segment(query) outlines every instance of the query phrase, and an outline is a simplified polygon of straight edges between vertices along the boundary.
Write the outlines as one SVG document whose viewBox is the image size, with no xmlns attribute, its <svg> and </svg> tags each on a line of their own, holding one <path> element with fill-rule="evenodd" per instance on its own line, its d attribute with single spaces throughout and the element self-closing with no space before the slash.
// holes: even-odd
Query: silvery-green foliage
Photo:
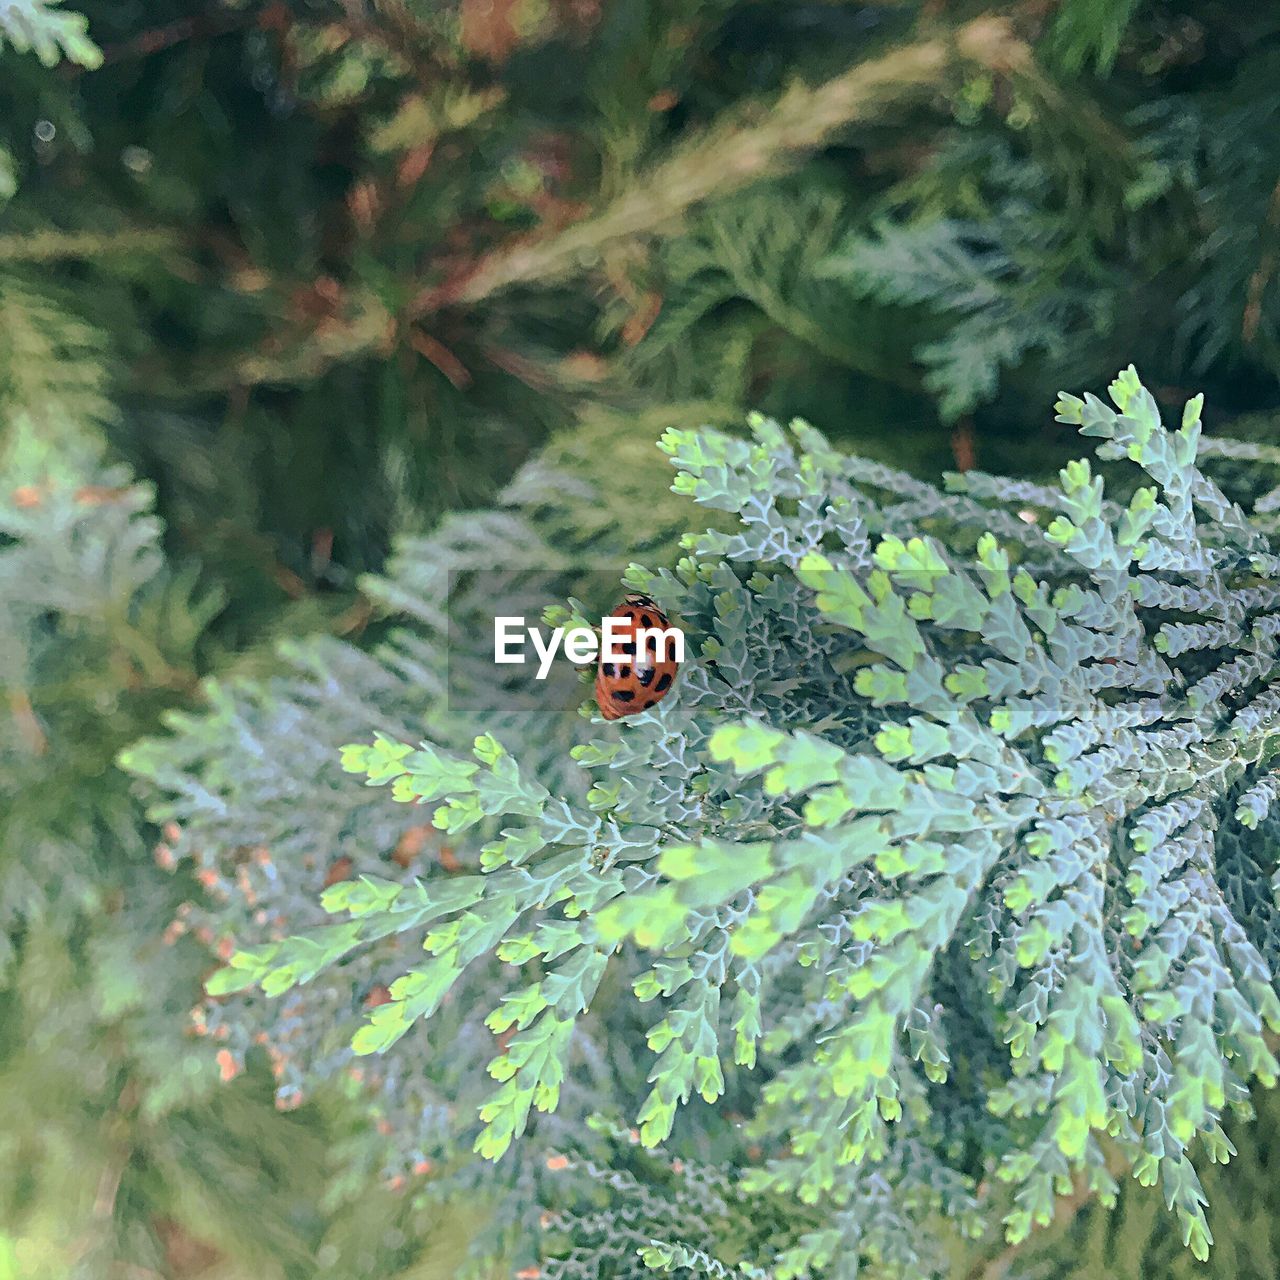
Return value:
<svg viewBox="0 0 1280 1280">
<path fill-rule="evenodd" d="M 361 583 L 379 615 L 380 642 L 366 648 L 325 636 L 285 644 L 275 673 L 206 681 L 202 711 L 167 715 L 168 735 L 134 744 L 121 758 L 126 768 L 146 780 L 152 818 L 170 833 L 165 856 L 193 864 L 209 895 L 185 906 L 176 927 L 210 937 L 221 948 L 281 938 L 325 919 L 319 902 L 325 885 L 340 877 L 450 876 L 478 866 L 480 851 L 430 827 L 429 816 L 355 784 L 341 768 L 341 746 L 375 729 L 392 738 L 469 746 L 478 720 L 524 748 L 524 757 L 551 785 L 584 799 L 591 782 L 568 753 L 593 733 L 578 709 L 583 689 L 564 667 L 536 687 L 528 669 L 495 668 L 491 660 L 494 613 L 525 614 L 532 622 L 552 602 L 574 591 L 595 591 L 597 610 L 613 605 L 629 552 L 671 556 L 687 504 L 667 491 L 670 468 L 651 442 L 683 409 L 625 417 L 598 413 L 558 436 L 518 473 L 490 511 L 448 517 L 429 535 L 402 538 L 383 575 Z M 198 1026 L 239 1064 L 263 1045 L 276 1071 L 278 1103 L 288 1108 L 334 1078 L 366 1099 L 386 1135 L 374 1172 L 391 1181 L 432 1169 L 428 1191 L 448 1196 L 478 1180 L 494 1189 L 492 1166 L 468 1154 L 497 1037 L 484 1023 L 505 968 L 497 958 L 474 965 L 429 1023 L 421 1023 L 373 1062 L 360 1061 L 349 1044 L 367 1001 L 376 1000 L 412 960 L 404 935 L 394 933 L 345 957 L 341 968 L 273 1000 L 251 992 L 212 1000 L 194 1012 Z M 643 1084 L 644 1064 L 637 1057 L 631 1077 L 609 1061 L 607 1043 L 580 1029 L 575 1038 L 576 1064 L 557 1123 L 543 1129 L 543 1148 L 504 1162 L 495 1181 L 509 1192 L 481 1246 L 498 1252 L 535 1248 L 548 1144 L 565 1146 L 616 1088 L 627 1099 Z M 339 1191 L 358 1193 L 370 1147 L 362 1136 L 339 1178 Z M 606 504 L 595 462 L 607 448 L 619 466 Z M 633 1013 L 625 1035 L 642 1036 L 644 1026 Z"/>
<path fill-rule="evenodd" d="M 139 708 L 177 676 L 222 600 L 216 591 L 202 589 L 192 574 L 166 571 L 151 486 L 136 482 L 126 468 L 108 466 L 94 431 L 56 417 L 15 414 L 0 439 L 0 680 L 10 717 L 0 753 L 0 986 L 13 977 L 7 966 L 14 937 L 35 926 L 71 930 L 81 911 L 99 909 L 106 893 L 102 846 L 144 854 L 143 839 L 130 827 L 136 813 L 126 793 L 86 786 L 61 788 L 64 777 L 101 768 L 101 742 L 83 728 L 83 698 L 103 736 L 141 724 Z"/>
<path fill-rule="evenodd" d="M 924 174 L 913 176 L 883 200 L 873 225 L 850 235 L 828 255 L 817 274 L 865 298 L 888 306 L 921 308 L 943 319 L 913 353 L 924 370 L 922 386 L 936 397 L 943 420 L 953 420 L 993 400 L 1007 374 L 1035 354 L 1057 371 L 1089 366 L 1091 351 L 1115 327 L 1115 310 L 1129 294 L 1122 267 L 1106 276 L 1107 244 L 1116 231 L 1111 200 L 1103 213 L 1068 181 L 1053 201 L 1044 196 L 1064 179 L 1047 160 L 1020 154 L 1007 138 L 980 133 L 958 135 L 943 145 Z M 1109 187 L 1118 180 L 1101 161 L 1093 180 Z M 1056 263 L 1048 275 L 1029 266 L 1047 258 Z"/>
<path fill-rule="evenodd" d="M 83 454 L 83 435 L 86 424 L 112 422 L 117 416 L 109 397 L 107 354 L 102 334 L 74 313 L 45 281 L 38 284 L 18 272 L 0 271 L 0 308 L 6 320 L 0 336 L 0 387 L 11 416 L 38 423 L 46 438 L 79 460 Z M 69 457 L 63 469 L 71 470 Z"/>
<path fill-rule="evenodd" d="M 972 474 L 950 477 L 946 491 L 837 451 L 810 426 L 752 419 L 750 439 L 710 430 L 666 432 L 679 495 L 737 518 L 736 529 L 689 535 L 675 567 L 626 574 L 684 625 L 695 647 L 674 696 L 573 749 L 581 788 L 537 765 L 538 734 L 481 733 L 469 754 L 391 727 L 345 748 L 341 766 L 374 790 L 334 792 L 338 810 L 361 813 L 328 848 L 380 848 L 425 805 L 459 864 L 413 878 L 366 875 L 331 885 L 322 896 L 331 924 L 241 948 L 209 989 L 341 1004 L 375 955 L 390 990 L 352 1037 L 355 1055 L 382 1055 L 409 1091 L 481 1048 L 480 1016 L 495 1037 L 476 1128 L 443 1088 L 444 1128 L 473 1136 L 476 1153 L 496 1160 L 515 1146 L 524 1194 L 538 1191 L 528 1152 L 598 1141 L 575 1119 L 592 1106 L 627 1106 L 642 1034 L 652 1055 L 631 1116 L 641 1146 L 700 1137 L 734 1173 L 722 1212 L 675 1214 L 625 1187 L 601 1209 L 650 1241 L 636 1246 L 639 1263 L 685 1274 L 912 1277 L 947 1273 L 944 1222 L 977 1234 L 994 1185 L 1006 1184 L 1006 1236 L 1021 1241 L 1077 1179 L 1109 1200 L 1118 1167 L 1162 1188 L 1192 1250 L 1203 1257 L 1212 1241 L 1192 1155 L 1229 1159 L 1222 1114 L 1277 1071 L 1264 1031 L 1280 1029 L 1270 834 L 1279 712 L 1280 559 L 1263 528 L 1213 481 L 1197 397 L 1170 429 L 1131 368 L 1110 386 L 1111 401 L 1062 395 L 1057 416 L 1097 442 L 1098 459 L 1137 468 L 1141 482 L 1115 504 L 1088 460 L 1070 463 L 1052 488 Z M 204 748 L 198 783 L 147 770 L 182 797 L 170 811 L 196 846 L 235 791 Z M 580 1209 L 563 1248 L 550 1239 L 551 1274 L 585 1275 L 592 1234 L 618 1240 Z M 770 1230 L 751 1236 L 730 1224 L 749 1205 L 768 1206 Z M 276 820 L 303 832 L 321 818 L 291 809 L 274 787 Z"/>
<path fill-rule="evenodd" d="M 252 1275 L 277 1274 L 312 1245 L 314 1208 L 322 1192 L 323 1130 L 276 1113 L 260 1090 L 221 1090 L 212 1052 L 188 1034 L 184 1017 L 209 966 L 207 952 L 190 938 L 166 947 L 161 940 L 180 900 L 182 879 L 161 876 L 153 862 L 154 836 L 113 757 L 122 745 L 155 728 L 158 711 L 194 685 L 199 651 L 223 597 L 189 569 L 166 564 L 152 486 L 111 460 L 93 423 L 70 416 L 71 399 L 24 396 L 41 381 L 0 379 L 0 771 L 0 1168 L 0 1274 L 51 1277 L 159 1274 L 175 1257 L 164 1247 L 176 1232 L 218 1242 L 225 1264 Z M 339 1217 L 326 1216 L 323 1224 L 343 1259 L 356 1253 Z M 391 1265 L 365 1248 L 362 1275 L 389 1274 Z M 62 379 L 69 389 L 94 385 L 87 373 Z"/>
</svg>

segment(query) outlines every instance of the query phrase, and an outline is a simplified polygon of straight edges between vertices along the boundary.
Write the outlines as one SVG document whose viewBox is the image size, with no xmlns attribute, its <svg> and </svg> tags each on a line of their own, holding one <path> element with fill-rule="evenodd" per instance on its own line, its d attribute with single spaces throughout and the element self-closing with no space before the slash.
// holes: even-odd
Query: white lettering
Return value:
<svg viewBox="0 0 1280 1280">
<path fill-rule="evenodd" d="M 525 660 L 523 649 L 523 630 L 524 618 L 516 616 L 499 616 L 494 619 L 494 662 L 500 664 L 523 664 Z M 512 651 L 512 645 L 517 646 L 516 651 Z"/>
<path fill-rule="evenodd" d="M 578 627 L 567 632 L 564 641 L 564 652 L 569 661 L 579 665 L 595 662 L 599 646 L 594 630 L 584 627 Z"/>
<path fill-rule="evenodd" d="M 619 646 L 624 643 L 629 643 L 631 639 L 630 629 L 631 619 L 610 616 L 603 619 L 602 628 L 602 661 L 615 664 L 631 662 L 632 654 L 622 650 Z"/>
<path fill-rule="evenodd" d="M 500 664 L 525 664 L 528 660 L 525 648 L 526 633 L 538 658 L 536 679 L 545 680 L 561 647 L 566 658 L 577 666 L 598 660 L 619 665 L 631 664 L 641 669 L 650 668 L 657 662 L 684 662 L 684 632 L 676 626 L 644 628 L 635 627 L 632 618 L 611 615 L 602 619 L 601 635 L 588 627 L 554 628 L 546 638 L 540 628 L 527 626 L 524 617 L 496 616 L 494 620 L 494 662 Z"/>
<path fill-rule="evenodd" d="M 647 662 L 651 655 L 656 655 L 653 660 L 663 662 L 673 660 L 678 663 L 684 663 L 684 634 L 680 628 L 672 626 L 667 628 L 637 628 L 636 633 L 637 654 L 643 654 Z"/>
<path fill-rule="evenodd" d="M 540 631 L 534 628 L 529 628 L 529 633 L 539 657 L 539 663 L 536 678 L 540 680 L 545 679 L 555 654 L 559 647 L 564 631 L 563 627 L 557 627 L 552 632 L 549 645 L 545 645 Z"/>
</svg>

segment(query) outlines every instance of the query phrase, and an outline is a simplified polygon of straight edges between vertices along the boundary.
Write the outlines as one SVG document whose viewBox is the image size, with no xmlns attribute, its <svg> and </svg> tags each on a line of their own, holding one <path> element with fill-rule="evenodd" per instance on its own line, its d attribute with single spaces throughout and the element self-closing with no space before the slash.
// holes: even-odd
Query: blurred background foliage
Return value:
<svg viewBox="0 0 1280 1280">
<path fill-rule="evenodd" d="M 1097 387 L 1130 358 L 1168 403 L 1204 389 L 1211 412 L 1262 440 L 1280 435 L 1280 8 L 1209 0 L 1032 0 L 1010 5 L 924 0 L 95 0 L 74 13 L 42 0 L 0 3 L 0 833 L 0 1277 L 446 1276 L 481 1219 L 478 1206 L 429 1207 L 378 1183 L 367 1115 L 340 1088 L 281 1111 L 264 1053 L 238 1079 L 188 1019 L 217 940 L 173 927 L 202 889 L 188 870 L 165 874 L 165 833 L 151 828 L 114 758 L 170 709 L 200 705 L 203 676 L 269 677 L 282 666 L 280 642 L 320 633 L 370 645 L 383 634 L 359 576 L 384 569 L 394 537 L 472 529 L 520 467 L 549 546 L 658 556 L 686 518 L 652 442 L 670 422 L 732 421 L 746 408 L 807 416 L 841 443 L 925 474 L 949 467 L 1042 474 L 1076 447 L 1047 409 L 1059 387 Z M 1194 1268 L 1146 1193 L 1131 1187 L 1112 1217 L 1084 1207 L 1018 1257 L 984 1254 L 971 1275 L 1179 1277 Z M 1271 1277 L 1278 1195 L 1268 1155 L 1280 1116 L 1270 1100 L 1230 1169 L 1215 1172 L 1213 1275 Z M 583 500 L 538 506 L 537 468 L 584 483 Z"/>
</svg>

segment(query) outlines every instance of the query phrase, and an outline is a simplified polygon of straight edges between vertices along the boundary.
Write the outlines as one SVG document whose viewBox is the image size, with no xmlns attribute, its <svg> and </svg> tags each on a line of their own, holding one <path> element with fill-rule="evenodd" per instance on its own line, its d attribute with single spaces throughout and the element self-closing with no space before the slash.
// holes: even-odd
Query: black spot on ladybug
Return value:
<svg viewBox="0 0 1280 1280">
<path fill-rule="evenodd" d="M 658 640 L 656 635 L 649 635 L 647 638 L 647 647 L 652 653 L 656 654 L 658 649 Z"/>
<path fill-rule="evenodd" d="M 643 705 L 646 710 L 650 708 L 656 704 L 657 700 L 656 698 L 648 698 Z"/>
<path fill-rule="evenodd" d="M 631 702 L 634 698 L 634 692 L 630 690 L 620 690 L 612 692 L 612 696 L 615 700 L 623 702 Z"/>
<path fill-rule="evenodd" d="M 614 664 L 610 663 L 604 663 L 602 666 L 602 672 L 607 677 L 613 677 L 615 673 Z"/>
<path fill-rule="evenodd" d="M 657 692 L 661 693 L 670 687 L 672 681 L 672 677 L 670 673 L 664 673 L 659 679 L 655 687 Z"/>
<path fill-rule="evenodd" d="M 616 651 L 629 656 L 634 657 L 636 652 L 634 642 L 629 642 L 625 644 L 619 644 L 614 646 Z"/>
<path fill-rule="evenodd" d="M 640 614 L 640 621 L 642 628 L 648 629 L 653 625 L 651 619 L 648 614 Z"/>
<path fill-rule="evenodd" d="M 630 672 L 630 665 L 625 664 L 618 667 L 618 675 L 623 678 L 629 677 Z"/>
<path fill-rule="evenodd" d="M 655 669 L 651 666 L 637 667 L 636 672 L 638 681 L 641 685 L 646 687 L 652 683 L 655 675 Z"/>
</svg>

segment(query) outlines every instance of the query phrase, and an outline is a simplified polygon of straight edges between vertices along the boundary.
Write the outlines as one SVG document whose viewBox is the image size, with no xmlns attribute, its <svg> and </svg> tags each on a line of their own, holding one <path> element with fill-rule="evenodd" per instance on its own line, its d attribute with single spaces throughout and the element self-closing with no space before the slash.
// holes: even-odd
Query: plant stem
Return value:
<svg viewBox="0 0 1280 1280">
<path fill-rule="evenodd" d="M 731 122 L 713 126 L 637 179 L 627 192 L 569 226 L 522 239 L 452 270 L 445 280 L 418 290 L 401 316 L 392 318 L 373 297 L 362 294 L 345 323 L 327 325 L 323 336 L 291 352 L 248 355 L 235 369 L 238 385 L 301 381 L 340 361 L 387 348 L 397 327 L 451 306 L 474 305 L 513 287 L 547 284 L 595 267 L 605 249 L 626 240 L 672 233 L 691 209 L 708 199 L 721 198 L 777 172 L 826 142 L 839 130 L 907 97 L 936 88 L 953 67 L 969 61 L 999 72 L 1025 72 L 1031 65 L 1031 51 L 1005 18 L 990 15 L 863 62 L 817 87 L 794 86 L 771 106 L 757 105 Z"/>
<path fill-rule="evenodd" d="M 445 306 L 478 302 L 513 286 L 551 281 L 593 264 L 604 247 L 615 241 L 668 231 L 692 207 L 712 197 L 721 198 L 776 171 L 804 153 L 820 146 L 837 130 L 902 97 L 934 86 L 958 60 L 975 61 L 997 70 L 1024 66 L 1030 53 L 1006 21 L 993 16 L 974 19 L 947 36 L 920 41 L 858 65 L 816 88 L 793 86 L 759 122 L 714 127 L 643 176 L 630 190 L 597 213 L 546 238 L 537 238 L 499 250 L 464 269 L 447 282 L 421 290 L 409 306 L 409 317 L 417 318 Z"/>
<path fill-rule="evenodd" d="M 25 234 L 18 233 L 0 236 L 0 263 L 44 263 L 72 259 L 88 259 L 129 252 L 158 253 L 177 247 L 177 237 L 169 231 L 153 229 L 135 228 L 112 232 L 42 230 Z"/>
</svg>

